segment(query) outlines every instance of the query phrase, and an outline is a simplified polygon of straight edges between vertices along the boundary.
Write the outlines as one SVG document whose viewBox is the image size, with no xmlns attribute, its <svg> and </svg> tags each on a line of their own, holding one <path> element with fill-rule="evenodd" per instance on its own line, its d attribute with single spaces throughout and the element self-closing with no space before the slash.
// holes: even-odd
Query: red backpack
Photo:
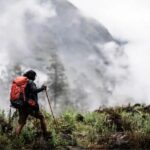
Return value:
<svg viewBox="0 0 150 150">
<path fill-rule="evenodd" d="M 29 81 L 27 77 L 21 76 L 20 76 L 16 78 L 12 83 L 10 95 L 10 101 L 12 106 L 16 108 L 21 108 L 19 107 L 23 106 L 25 99 L 26 101 L 25 92 L 25 88 L 28 82 Z"/>
</svg>

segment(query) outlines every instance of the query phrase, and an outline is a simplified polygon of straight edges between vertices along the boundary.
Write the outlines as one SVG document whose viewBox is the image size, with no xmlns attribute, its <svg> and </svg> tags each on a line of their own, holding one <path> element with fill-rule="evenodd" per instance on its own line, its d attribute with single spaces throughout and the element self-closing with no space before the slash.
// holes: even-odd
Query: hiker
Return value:
<svg viewBox="0 0 150 150">
<path fill-rule="evenodd" d="M 38 93 L 43 91 L 46 90 L 46 86 L 44 84 L 41 88 L 37 88 L 35 83 L 34 82 L 34 81 L 36 77 L 36 72 L 32 70 L 29 70 L 22 76 L 16 78 L 13 82 L 13 84 L 11 90 L 11 102 L 12 106 L 18 109 L 19 113 L 19 117 L 18 124 L 16 128 L 16 135 L 19 136 L 21 132 L 22 129 L 26 123 L 26 122 L 28 115 L 30 115 L 40 120 L 41 128 L 43 132 L 43 136 L 46 137 L 47 133 L 47 129 L 44 117 L 42 113 L 41 113 L 39 109 L 38 98 Z M 18 91 L 20 92 L 17 97 L 14 93 L 18 87 L 19 86 L 20 86 Z"/>
</svg>

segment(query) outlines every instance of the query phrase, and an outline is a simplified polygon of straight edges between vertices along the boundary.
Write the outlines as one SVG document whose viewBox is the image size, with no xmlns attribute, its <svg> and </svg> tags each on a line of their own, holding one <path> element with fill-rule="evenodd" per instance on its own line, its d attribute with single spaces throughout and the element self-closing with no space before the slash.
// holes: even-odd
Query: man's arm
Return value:
<svg viewBox="0 0 150 150">
<path fill-rule="evenodd" d="M 32 93 L 38 93 L 43 91 L 46 90 L 46 86 L 42 86 L 41 88 L 37 88 L 35 83 L 32 82 L 30 85 L 30 89 Z"/>
</svg>

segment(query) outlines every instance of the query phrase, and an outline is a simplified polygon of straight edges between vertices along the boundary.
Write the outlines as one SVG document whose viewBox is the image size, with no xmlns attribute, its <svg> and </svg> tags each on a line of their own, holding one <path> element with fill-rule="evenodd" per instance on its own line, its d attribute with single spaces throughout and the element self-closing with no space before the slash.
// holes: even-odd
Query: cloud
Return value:
<svg viewBox="0 0 150 150">
<path fill-rule="evenodd" d="M 12 0 L 8 0 L 8 1 L 4 3 L 3 10 L 0 14 L 0 29 L 1 27 L 0 34 L 0 52 L 5 51 L 13 60 L 13 56 L 15 59 L 16 54 L 19 55 L 20 53 L 20 57 L 25 55 L 28 56 L 30 52 L 27 41 L 27 36 L 29 28 L 28 30 L 27 28 L 27 20 L 29 20 L 33 22 L 33 23 L 42 24 L 46 19 L 55 15 L 55 12 L 51 7 L 50 3 L 46 2 L 41 4 L 40 1 L 32 0 L 28 1 L 24 0 L 20 1 Z M 30 16 L 30 20 L 29 18 Z"/>
<path fill-rule="evenodd" d="M 129 71 L 130 72 L 128 82 L 126 82 L 122 85 L 116 91 L 117 96 L 121 98 L 124 97 L 133 97 L 136 101 L 148 103 L 150 102 L 150 93 L 149 95 L 150 87 L 150 59 L 149 60 L 150 52 L 150 41 L 149 43 L 150 35 L 150 1 L 148 0 L 141 1 L 141 0 L 103 0 L 68 0 L 77 6 L 81 11 L 86 16 L 94 18 L 103 24 L 109 31 L 112 35 L 118 39 L 125 40 L 129 41 L 124 50 L 128 58 L 130 66 Z"/>
</svg>

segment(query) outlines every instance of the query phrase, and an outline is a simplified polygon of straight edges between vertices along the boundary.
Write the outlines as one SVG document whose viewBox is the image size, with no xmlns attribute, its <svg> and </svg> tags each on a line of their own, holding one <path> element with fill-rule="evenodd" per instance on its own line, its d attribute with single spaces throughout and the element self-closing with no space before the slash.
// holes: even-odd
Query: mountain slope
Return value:
<svg viewBox="0 0 150 150">
<path fill-rule="evenodd" d="M 0 15 L 1 19 L 0 27 L 4 29 L 0 31 L 1 47 L 1 51 L 6 55 L 7 63 L 1 62 L 4 69 L 0 69 L 3 74 L 0 79 L 4 82 L 4 77 L 10 79 L 2 84 L 8 89 L 12 78 L 10 71 L 16 66 L 20 66 L 23 71 L 27 70 L 28 68 L 32 68 L 38 70 L 49 79 L 47 68 L 51 64 L 50 60 L 53 55 L 57 55 L 65 70 L 65 76 L 67 77 L 68 91 L 68 96 L 69 101 L 79 107 L 87 106 L 87 107 L 92 109 L 99 106 L 101 104 L 109 104 L 110 102 L 109 98 L 112 94 L 114 89 L 118 83 L 122 82 L 126 75 L 126 70 L 127 66 L 126 61 L 126 57 L 124 54 L 122 45 L 115 41 L 106 28 L 96 21 L 90 18 L 84 17 L 77 8 L 65 0 L 44 0 L 34 1 L 36 0 L 26 1 L 10 0 L 7 2 L 3 3 L 4 7 Z M 62 102 L 66 98 L 58 97 Z M 3 95 L 8 97 L 8 93 L 7 92 Z"/>
</svg>

